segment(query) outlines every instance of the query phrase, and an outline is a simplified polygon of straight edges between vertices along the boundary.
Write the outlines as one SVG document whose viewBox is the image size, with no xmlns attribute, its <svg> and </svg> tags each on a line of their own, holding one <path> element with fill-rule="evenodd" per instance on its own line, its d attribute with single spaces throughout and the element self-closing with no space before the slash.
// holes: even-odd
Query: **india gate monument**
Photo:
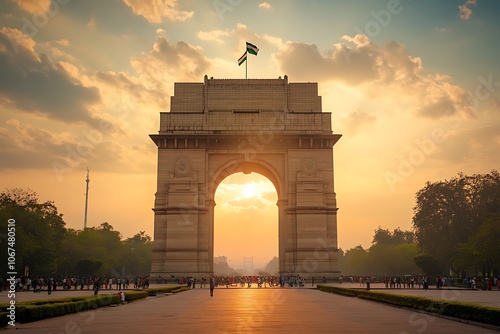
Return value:
<svg viewBox="0 0 500 334">
<path fill-rule="evenodd" d="M 273 183 L 277 193 L 278 220 L 279 274 L 333 278 L 339 275 L 337 232 L 337 208 L 334 188 L 333 147 L 342 135 L 332 133 L 331 112 L 322 112 L 322 102 L 317 83 L 288 83 L 288 77 L 273 79 L 216 79 L 205 76 L 203 82 L 175 83 L 169 112 L 161 112 L 159 133 L 150 135 L 158 149 L 157 188 L 154 206 L 154 244 L 151 277 L 209 277 L 213 276 L 214 238 L 214 198 L 217 187 L 228 176 L 235 173 L 257 173 L 266 177 Z"/>
</svg>

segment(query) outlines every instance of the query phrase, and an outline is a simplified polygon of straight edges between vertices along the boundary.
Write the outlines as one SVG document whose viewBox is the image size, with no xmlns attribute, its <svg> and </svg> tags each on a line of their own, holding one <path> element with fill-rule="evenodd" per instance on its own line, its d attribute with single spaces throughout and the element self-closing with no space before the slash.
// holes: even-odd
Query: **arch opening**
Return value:
<svg viewBox="0 0 500 334">
<path fill-rule="evenodd" d="M 214 209 L 214 274 L 223 276 L 230 275 L 258 275 L 259 273 L 267 275 L 274 275 L 278 273 L 278 253 L 279 249 L 278 230 L 278 222 L 277 191 L 274 185 L 268 178 L 259 173 L 244 171 L 228 175 L 217 185 L 214 198 L 216 205 Z"/>
</svg>

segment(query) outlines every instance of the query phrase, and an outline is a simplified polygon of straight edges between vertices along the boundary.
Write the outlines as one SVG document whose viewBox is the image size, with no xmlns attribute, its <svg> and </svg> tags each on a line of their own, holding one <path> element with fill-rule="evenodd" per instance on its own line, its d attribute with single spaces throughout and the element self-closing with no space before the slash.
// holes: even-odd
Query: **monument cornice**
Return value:
<svg viewBox="0 0 500 334">
<path fill-rule="evenodd" d="M 201 206 L 168 206 L 164 207 L 157 207 L 151 209 L 156 213 L 154 214 L 181 214 L 187 212 L 193 212 L 208 211 L 208 208 Z"/>
<path fill-rule="evenodd" d="M 286 212 L 293 212 L 302 211 L 300 210 L 307 212 L 317 211 L 326 212 L 324 211 L 336 213 L 338 210 L 338 208 L 333 206 L 291 206 L 285 209 Z"/>
<path fill-rule="evenodd" d="M 229 133 L 215 133 L 167 133 L 151 134 L 150 137 L 159 149 L 227 149 L 232 147 L 242 151 L 247 148 L 252 147 L 256 149 L 260 147 L 272 148 L 303 149 L 332 149 L 336 142 L 341 138 L 341 134 L 325 133 L 305 133 L 301 134 L 281 133 L 270 133 L 266 134 L 246 133 L 235 134 Z"/>
</svg>

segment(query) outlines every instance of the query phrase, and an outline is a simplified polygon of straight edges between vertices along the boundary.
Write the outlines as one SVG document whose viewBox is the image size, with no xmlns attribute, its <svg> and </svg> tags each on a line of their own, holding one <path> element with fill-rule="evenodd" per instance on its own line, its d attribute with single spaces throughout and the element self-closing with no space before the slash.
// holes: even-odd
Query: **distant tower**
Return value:
<svg viewBox="0 0 500 334">
<path fill-rule="evenodd" d="M 84 223 L 84 230 L 85 230 L 87 226 L 87 222 L 88 204 L 88 195 L 90 179 L 89 178 L 89 170 L 87 166 L 86 183 L 86 187 L 85 200 L 85 204 Z"/>
</svg>

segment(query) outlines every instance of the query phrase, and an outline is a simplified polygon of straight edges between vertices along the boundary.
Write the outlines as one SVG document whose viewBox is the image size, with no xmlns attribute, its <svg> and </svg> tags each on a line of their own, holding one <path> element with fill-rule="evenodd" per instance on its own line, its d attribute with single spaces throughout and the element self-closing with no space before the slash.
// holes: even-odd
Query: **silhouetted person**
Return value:
<svg viewBox="0 0 500 334">
<path fill-rule="evenodd" d="M 213 297 L 213 293 L 215 286 L 215 282 L 213 276 L 210 280 L 209 286 L 210 288 L 210 296 Z"/>
<path fill-rule="evenodd" d="M 94 283 L 93 287 L 94 295 L 97 295 L 100 287 L 101 281 L 100 283 L 100 278 L 97 278 Z"/>
</svg>

